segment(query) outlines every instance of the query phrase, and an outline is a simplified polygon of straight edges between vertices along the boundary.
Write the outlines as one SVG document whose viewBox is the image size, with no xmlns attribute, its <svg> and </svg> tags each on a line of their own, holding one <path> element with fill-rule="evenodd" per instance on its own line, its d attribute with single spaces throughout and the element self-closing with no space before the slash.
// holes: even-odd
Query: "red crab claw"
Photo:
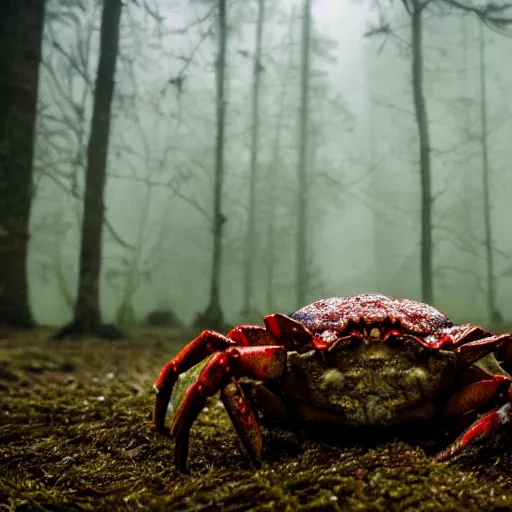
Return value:
<svg viewBox="0 0 512 512">
<path fill-rule="evenodd" d="M 498 350 L 504 345 L 509 345 L 512 340 L 512 337 L 507 333 L 496 335 L 489 335 L 485 338 L 467 342 L 459 346 L 454 350 L 461 355 L 458 359 L 460 364 L 470 365 L 487 355 Z"/>
<path fill-rule="evenodd" d="M 165 418 L 173 388 L 180 373 L 185 372 L 213 353 L 234 346 L 261 345 L 265 344 L 269 345 L 275 342 L 262 326 L 243 325 L 231 330 L 227 336 L 208 330 L 204 331 L 179 352 L 177 356 L 166 364 L 161 371 L 154 385 L 156 397 L 153 413 L 153 421 L 156 431 L 166 434 L 170 431 L 165 426 Z"/>
<path fill-rule="evenodd" d="M 318 350 L 324 350 L 328 348 L 330 344 L 311 333 L 306 327 L 299 322 L 285 315 L 278 313 L 264 317 L 264 322 L 268 332 L 277 340 L 289 349 L 294 349 L 298 347 L 306 348 L 310 345 Z"/>
<path fill-rule="evenodd" d="M 452 396 L 448 401 L 443 412 L 443 416 L 447 418 L 452 417 L 459 417 L 470 411 L 474 410 L 488 402 L 495 397 L 507 391 L 511 384 L 512 378 L 502 375 L 489 375 L 483 380 L 473 382 L 463 387 Z"/>
<path fill-rule="evenodd" d="M 496 398 L 506 401 L 505 404 L 484 414 L 477 419 L 449 446 L 435 457 L 439 460 L 445 460 L 453 456 L 470 443 L 487 438 L 499 427 L 508 423 L 512 420 L 512 379 L 504 371 L 502 375 L 493 373 L 502 370 L 494 357 L 486 359 L 484 364 L 478 366 L 479 360 L 503 347 L 509 347 L 511 338 L 509 334 L 492 335 L 479 327 L 467 324 L 462 326 L 456 326 L 447 330 L 454 337 L 445 342 L 451 344 L 459 355 L 459 361 L 466 366 L 477 362 L 474 366 L 470 367 L 463 372 L 462 381 L 466 384 L 448 400 L 443 413 L 444 417 L 457 417 L 462 418 L 466 413 L 477 410 L 481 406 Z"/>
<path fill-rule="evenodd" d="M 479 418 L 468 428 L 449 446 L 444 450 L 437 454 L 436 458 L 441 461 L 450 458 L 460 451 L 468 444 L 484 439 L 488 437 L 501 426 L 512 422 L 512 403 L 508 402 L 503 405 L 484 414 Z M 508 393 L 510 400 L 510 390 Z"/>
<path fill-rule="evenodd" d="M 511 356 L 512 354 L 512 336 L 508 333 L 493 335 L 481 327 L 470 324 L 463 324 L 442 329 L 439 333 L 439 337 L 433 340 L 429 340 L 428 337 L 423 340 L 418 338 L 419 343 L 430 349 L 437 349 L 450 348 L 459 354 L 458 362 L 463 365 L 469 366 L 486 355 L 499 349 L 503 346 L 511 346 Z"/>
<path fill-rule="evenodd" d="M 224 403 L 226 404 L 230 417 L 235 418 L 234 423 L 237 431 L 241 432 L 241 439 L 251 455 L 257 460 L 261 455 L 261 435 L 248 401 L 236 384 L 236 377 L 247 377 L 257 380 L 266 381 L 280 378 L 285 371 L 286 359 L 286 352 L 282 346 L 257 346 L 255 347 L 231 347 L 221 352 L 214 354 L 202 370 L 195 383 L 189 387 L 174 417 L 171 432 L 175 440 L 175 465 L 181 471 L 186 471 L 190 428 L 200 412 L 205 405 L 207 398 L 223 388 Z M 229 383 L 234 383 L 234 389 Z"/>
</svg>

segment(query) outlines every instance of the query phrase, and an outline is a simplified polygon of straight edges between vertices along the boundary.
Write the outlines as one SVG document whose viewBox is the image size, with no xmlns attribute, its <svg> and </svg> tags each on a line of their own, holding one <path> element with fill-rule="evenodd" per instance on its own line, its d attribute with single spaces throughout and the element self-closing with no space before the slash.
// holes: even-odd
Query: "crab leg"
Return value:
<svg viewBox="0 0 512 512">
<path fill-rule="evenodd" d="M 175 439 L 175 464 L 178 469 L 185 471 L 188 451 L 189 433 L 191 426 L 204 406 L 208 397 L 213 395 L 231 381 L 233 377 L 248 377 L 258 380 L 266 381 L 280 378 L 285 371 L 286 353 L 282 346 L 258 346 L 256 347 L 231 347 L 222 352 L 215 353 L 199 375 L 195 383 L 190 386 L 174 417 L 171 429 L 172 434 Z M 243 416 L 248 402 L 243 395 L 237 406 L 230 408 L 230 413 Z M 250 415 L 240 419 L 239 428 L 251 428 L 255 422 Z M 256 447 L 254 455 L 259 455 Z"/>
<path fill-rule="evenodd" d="M 189 369 L 196 364 L 212 353 L 236 345 L 236 342 L 214 331 L 205 330 L 178 353 L 176 357 L 168 362 L 161 371 L 154 385 L 156 397 L 153 413 L 153 422 L 156 430 L 162 433 L 167 433 L 164 423 L 166 414 L 173 388 L 179 374 Z"/>
<path fill-rule="evenodd" d="M 266 329 L 263 325 L 239 325 L 228 332 L 226 337 L 233 340 L 240 346 L 258 346 L 275 345 L 276 341 Z"/>
<path fill-rule="evenodd" d="M 430 349 L 451 349 L 460 354 L 459 363 L 468 366 L 488 354 L 502 348 L 512 347 L 512 336 L 508 333 L 493 335 L 480 327 L 469 324 L 464 324 L 443 329 L 440 333 L 440 337 L 434 341 L 428 341 L 419 337 L 414 337 L 423 347 Z"/>
<path fill-rule="evenodd" d="M 470 443 L 487 438 L 497 429 L 501 426 L 506 424 L 512 421 L 512 403 L 509 402 L 498 408 L 492 410 L 483 415 L 477 420 L 447 448 L 436 455 L 436 458 L 441 461 L 450 458 L 464 447 Z"/>
<path fill-rule="evenodd" d="M 243 346 L 261 344 L 272 344 L 270 336 L 262 326 L 243 325 L 231 330 L 227 336 L 208 330 L 204 331 L 179 352 L 177 356 L 166 364 L 161 371 L 154 385 L 156 393 L 156 399 L 153 411 L 153 422 L 157 431 L 161 433 L 167 433 L 164 423 L 167 410 L 173 388 L 179 374 L 186 371 L 211 354 L 229 347 L 238 345 Z"/>
<path fill-rule="evenodd" d="M 488 337 L 466 343 L 457 347 L 455 351 L 460 353 L 459 363 L 469 365 L 480 359 L 491 352 L 495 351 L 503 345 L 509 343 L 512 339 L 510 334 L 504 333 L 504 334 L 488 336 Z"/>
<path fill-rule="evenodd" d="M 234 378 L 221 389 L 221 399 L 241 441 L 253 461 L 257 466 L 261 457 L 262 449 L 262 437 L 261 432 L 250 402 L 246 397 L 239 383 Z"/>
<path fill-rule="evenodd" d="M 511 383 L 511 379 L 507 377 L 499 375 L 492 375 L 487 379 L 472 383 L 464 387 L 454 394 L 448 401 L 444 410 L 443 417 L 452 417 L 461 416 L 466 413 L 473 410 L 486 403 L 501 392 L 507 390 Z"/>
</svg>

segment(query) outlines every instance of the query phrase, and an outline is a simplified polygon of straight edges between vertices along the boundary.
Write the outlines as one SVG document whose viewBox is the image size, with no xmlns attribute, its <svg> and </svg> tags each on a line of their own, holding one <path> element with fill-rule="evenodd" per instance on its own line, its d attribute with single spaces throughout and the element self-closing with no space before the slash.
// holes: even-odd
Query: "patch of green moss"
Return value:
<svg viewBox="0 0 512 512">
<path fill-rule="evenodd" d="M 354 511 L 433 510 L 467 511 L 512 509 L 512 436 L 506 431 L 448 463 L 439 463 L 426 456 L 420 447 L 403 441 L 363 443 L 347 439 L 340 433 L 337 443 L 263 425 L 264 449 L 262 468 L 255 470 L 243 452 L 225 411 L 214 396 L 194 425 L 190 438 L 189 475 L 179 474 L 172 466 L 173 440 L 154 434 L 151 423 L 152 384 L 161 367 L 188 340 L 173 333 L 169 342 L 164 331 L 139 333 L 132 341 L 105 342 L 90 340 L 48 343 L 45 330 L 5 336 L 0 342 L 0 389 L 2 393 L 0 429 L 0 503 L 15 511 L 95 510 L 258 511 Z"/>
</svg>

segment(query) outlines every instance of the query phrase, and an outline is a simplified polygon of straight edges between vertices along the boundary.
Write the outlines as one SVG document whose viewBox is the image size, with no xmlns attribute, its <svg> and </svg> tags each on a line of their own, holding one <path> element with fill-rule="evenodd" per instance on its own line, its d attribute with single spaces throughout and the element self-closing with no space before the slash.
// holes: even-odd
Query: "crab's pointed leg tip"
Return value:
<svg viewBox="0 0 512 512">
<path fill-rule="evenodd" d="M 439 462 L 443 462 L 454 457 L 458 453 L 459 453 L 466 443 L 461 442 L 460 437 L 451 444 L 441 451 L 434 455 L 434 459 Z"/>
<path fill-rule="evenodd" d="M 448 451 L 446 450 L 444 450 L 434 455 L 434 459 L 439 462 L 443 462 L 450 458 L 450 454 L 446 452 Z"/>
</svg>

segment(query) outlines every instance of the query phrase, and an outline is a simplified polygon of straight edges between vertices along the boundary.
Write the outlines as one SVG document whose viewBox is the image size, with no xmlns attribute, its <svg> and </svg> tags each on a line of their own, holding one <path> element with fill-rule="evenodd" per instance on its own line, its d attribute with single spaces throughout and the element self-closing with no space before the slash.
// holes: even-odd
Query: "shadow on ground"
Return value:
<svg viewBox="0 0 512 512">
<path fill-rule="evenodd" d="M 192 430 L 188 477 L 175 472 L 172 465 L 172 441 L 153 433 L 150 420 L 152 401 L 151 386 L 161 366 L 188 340 L 177 332 L 153 331 L 138 332 L 128 341 L 102 342 L 98 340 L 47 342 L 50 332 L 39 330 L 28 333 L 0 333 L 0 504 L 15 511 L 100 510 L 264 511 L 409 510 L 512 510 L 512 435 L 508 431 L 448 463 L 438 463 L 428 458 L 419 446 L 401 441 L 359 443 L 354 441 L 327 442 L 276 429 L 264 428 L 264 465 L 258 470 L 252 468 L 242 451 L 226 414 L 216 398 L 212 399 Z"/>
</svg>

